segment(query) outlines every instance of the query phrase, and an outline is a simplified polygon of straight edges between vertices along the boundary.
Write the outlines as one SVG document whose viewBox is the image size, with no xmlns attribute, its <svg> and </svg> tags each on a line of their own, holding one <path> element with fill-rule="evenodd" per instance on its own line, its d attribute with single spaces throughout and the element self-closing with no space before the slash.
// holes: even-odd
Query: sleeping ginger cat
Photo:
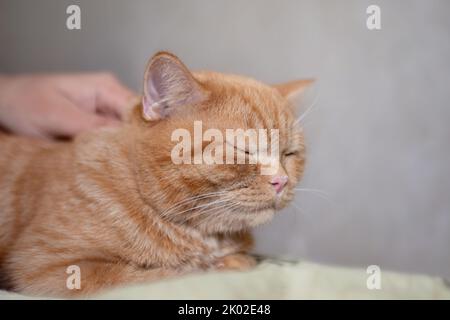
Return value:
<svg viewBox="0 0 450 320">
<path fill-rule="evenodd" d="M 304 146 L 302 133 L 296 121 L 292 98 L 311 82 L 302 80 L 272 87 L 244 77 L 210 72 L 192 73 L 172 54 L 160 52 L 151 59 L 146 69 L 142 101 L 130 109 L 127 121 L 119 128 L 105 128 L 82 134 L 69 142 L 51 142 L 0 134 L 0 276 L 9 290 L 28 294 L 58 296 L 86 295 L 111 286 L 159 279 L 204 270 L 225 269 L 245 269 L 254 265 L 254 259 L 246 254 L 253 244 L 248 229 L 271 219 L 275 212 L 292 200 L 294 187 L 301 177 L 304 166 Z M 260 175 L 258 164 L 174 164 L 170 157 L 174 143 L 170 136 L 175 129 L 182 128 L 192 131 L 194 121 L 202 121 L 204 128 L 279 128 L 279 167 L 274 175 Z M 68 266 L 78 266 L 81 274 L 81 287 L 71 291 L 67 288 Z"/>
</svg>

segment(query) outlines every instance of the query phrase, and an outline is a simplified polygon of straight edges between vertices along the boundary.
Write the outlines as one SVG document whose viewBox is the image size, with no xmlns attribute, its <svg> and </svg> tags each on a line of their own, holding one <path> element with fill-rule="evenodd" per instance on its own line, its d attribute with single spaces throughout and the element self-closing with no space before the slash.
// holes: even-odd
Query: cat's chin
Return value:
<svg viewBox="0 0 450 320">
<path fill-rule="evenodd" d="M 272 208 L 268 208 L 259 211 L 255 213 L 253 213 L 254 217 L 255 218 L 251 219 L 251 226 L 254 227 L 268 222 L 272 219 L 275 214 L 276 210 Z"/>
<path fill-rule="evenodd" d="M 272 219 L 275 214 L 276 210 L 272 208 L 267 208 L 256 211 L 251 211 L 241 212 L 238 214 L 235 212 L 224 219 L 219 219 L 216 221 L 211 221 L 207 224 L 199 224 L 198 229 L 203 232 L 209 234 L 226 232 L 236 232 L 250 229 L 268 222 Z"/>
</svg>

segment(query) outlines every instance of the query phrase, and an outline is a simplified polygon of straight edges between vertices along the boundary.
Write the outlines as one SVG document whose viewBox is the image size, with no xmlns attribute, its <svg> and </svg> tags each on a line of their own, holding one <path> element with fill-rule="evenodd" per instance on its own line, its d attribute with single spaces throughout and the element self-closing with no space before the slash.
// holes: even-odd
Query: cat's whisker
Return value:
<svg viewBox="0 0 450 320">
<path fill-rule="evenodd" d="M 176 212 L 170 214 L 170 216 L 171 217 L 165 216 L 171 220 L 173 220 L 179 217 L 179 216 L 188 212 L 197 211 L 195 214 L 200 214 L 206 210 L 210 209 L 213 206 L 224 203 L 226 206 L 226 203 L 231 201 L 231 197 L 226 197 L 224 198 L 223 198 L 212 201 L 205 203 L 200 204 L 187 209 Z M 185 221 L 187 218 L 186 216 Z"/>
<path fill-rule="evenodd" d="M 309 188 L 295 188 L 292 190 L 302 192 L 309 192 L 316 195 L 322 199 L 326 200 L 329 204 L 334 206 L 335 204 L 335 203 L 330 197 L 328 193 L 322 190 Z"/>
<path fill-rule="evenodd" d="M 204 214 L 208 213 L 210 214 L 204 219 L 200 219 L 195 225 L 195 227 L 197 227 L 201 224 L 203 224 L 207 223 L 217 217 L 217 215 L 223 214 L 225 212 L 240 206 L 240 203 L 233 203 L 229 205 L 225 205 L 217 208 L 213 208 L 207 211 L 202 213 Z M 212 213 L 211 213 L 208 212 L 213 211 Z"/>
<path fill-rule="evenodd" d="M 180 215 L 187 212 L 192 211 L 197 209 L 202 208 L 204 209 L 205 207 L 207 208 L 211 206 L 216 204 L 226 202 L 230 200 L 228 199 L 221 199 L 199 205 L 192 208 L 186 209 L 182 211 L 171 214 L 171 217 L 172 219 L 179 216 Z"/>
<path fill-rule="evenodd" d="M 227 192 L 229 191 L 215 191 L 217 192 L 213 192 L 196 195 L 185 199 L 177 203 L 170 208 L 168 210 L 176 206 L 184 203 L 185 202 L 190 202 L 188 201 L 199 199 L 205 197 L 217 195 L 222 194 Z"/>
<path fill-rule="evenodd" d="M 319 96 L 317 95 L 314 100 L 308 108 L 294 121 L 293 126 L 295 126 L 301 123 L 306 117 L 313 109 L 316 106 L 319 99 Z"/>
<path fill-rule="evenodd" d="M 221 209 L 231 205 L 233 205 L 236 203 L 230 200 L 232 199 L 225 199 L 225 201 L 222 201 L 223 204 L 219 206 L 210 207 L 212 206 L 210 206 L 206 208 L 205 207 L 186 218 L 186 220 L 188 220 L 196 218 L 207 214 L 212 211 Z M 211 204 L 214 205 L 215 205 L 219 202 L 215 202 Z"/>
<path fill-rule="evenodd" d="M 309 192 L 314 193 L 327 199 L 327 200 L 331 200 L 329 199 L 329 195 L 328 193 L 324 191 L 319 189 L 307 188 L 295 188 L 292 190 L 298 191 Z"/>
<path fill-rule="evenodd" d="M 204 199 L 220 195 L 229 192 L 227 191 L 221 191 L 217 192 L 213 192 L 194 196 L 183 200 L 170 207 L 162 212 L 160 216 L 162 217 L 166 216 L 175 210 L 181 207 L 190 203 L 191 202 L 193 202 Z"/>
<path fill-rule="evenodd" d="M 295 202 L 290 203 L 297 209 L 299 210 L 301 214 L 305 214 L 304 213 L 303 209 L 298 206 Z"/>
</svg>

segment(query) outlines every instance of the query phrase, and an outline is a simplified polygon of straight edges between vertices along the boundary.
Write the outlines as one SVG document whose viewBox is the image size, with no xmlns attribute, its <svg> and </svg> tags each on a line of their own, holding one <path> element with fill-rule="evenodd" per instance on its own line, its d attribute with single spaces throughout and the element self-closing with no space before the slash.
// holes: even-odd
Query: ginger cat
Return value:
<svg viewBox="0 0 450 320">
<path fill-rule="evenodd" d="M 311 83 L 306 79 L 273 87 L 239 76 L 208 72 L 191 73 L 178 58 L 169 53 L 160 52 L 151 59 L 145 72 L 143 100 L 130 108 L 128 120 L 119 128 L 105 128 L 82 134 L 68 142 L 51 142 L 0 134 L 0 277 L 9 290 L 33 295 L 66 296 L 91 294 L 101 289 L 123 284 L 155 280 L 203 270 L 249 268 L 256 263 L 247 253 L 252 244 L 249 228 L 270 220 L 276 211 L 286 206 L 293 197 L 293 189 L 303 174 L 304 164 L 304 144 L 302 130 L 297 124 L 292 98 Z M 259 175 L 259 164 L 173 164 L 170 153 L 175 144 L 170 137 L 176 128 L 192 129 L 194 121 L 201 121 L 206 128 L 279 128 L 279 168 L 274 175 Z M 81 273 L 81 289 L 69 290 L 66 283 L 68 276 L 67 267 L 77 265 Z"/>
</svg>

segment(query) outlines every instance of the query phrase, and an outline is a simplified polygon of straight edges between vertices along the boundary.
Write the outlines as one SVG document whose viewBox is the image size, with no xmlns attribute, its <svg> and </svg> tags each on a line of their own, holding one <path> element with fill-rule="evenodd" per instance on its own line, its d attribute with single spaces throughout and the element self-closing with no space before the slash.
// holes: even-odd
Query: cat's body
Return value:
<svg viewBox="0 0 450 320">
<path fill-rule="evenodd" d="M 73 143 L 52 144 L 35 140 L 1 136 L 2 161 L 0 166 L 1 218 L 1 235 L 0 258 L 9 283 L 17 290 L 31 293 L 48 294 L 70 294 L 66 286 L 67 266 L 78 265 L 83 273 L 89 272 L 85 264 L 105 265 L 99 268 L 99 274 L 82 274 L 84 291 L 90 292 L 102 287 L 98 282 L 117 283 L 157 279 L 168 273 L 180 273 L 186 270 L 211 266 L 219 256 L 249 248 L 245 241 L 233 250 L 226 252 L 227 248 L 221 248 L 221 242 L 214 237 L 204 236 L 192 229 L 170 223 L 158 217 L 158 213 L 141 198 L 134 179 L 132 169 L 126 159 L 130 156 L 125 146 L 127 142 L 122 130 L 100 130 L 80 137 Z M 156 267 L 165 270 L 150 272 L 144 269 Z M 122 272 L 122 261 L 126 267 Z"/>
<path fill-rule="evenodd" d="M 172 94 L 195 95 L 197 100 L 184 101 L 182 110 L 163 116 L 158 109 L 146 110 L 146 101 L 130 110 L 129 119 L 123 126 L 98 130 L 80 135 L 71 142 L 49 142 L 0 134 L 0 274 L 11 290 L 32 294 L 66 296 L 92 293 L 109 286 L 140 281 L 148 281 L 199 270 L 237 268 L 252 266 L 253 260 L 243 254 L 251 247 L 250 228 L 270 219 L 277 208 L 283 207 L 292 197 L 292 189 L 303 173 L 303 138 L 300 131 L 292 126 L 295 119 L 282 90 L 277 94 L 275 89 L 244 78 L 210 73 L 195 74 L 196 84 L 200 83 L 202 92 L 193 92 L 194 88 L 183 88 Z M 289 179 L 283 192 L 273 192 L 274 182 L 269 177 L 256 174 L 257 165 L 174 165 L 171 160 L 171 132 L 177 128 L 192 129 L 192 122 L 201 119 L 206 126 L 218 128 L 235 127 L 280 128 L 280 146 L 287 155 L 281 159 L 281 169 Z M 162 52 L 149 67 L 150 72 L 169 72 L 171 79 L 184 76 L 187 71 L 175 57 Z M 81 290 L 69 290 L 65 281 L 71 275 L 66 272 L 70 266 L 79 266 L 81 273 Z M 166 83 L 162 89 L 156 89 L 161 99 L 170 86 L 183 85 L 194 79 L 181 79 L 176 83 Z M 144 96 L 155 101 L 155 83 Z M 159 79 L 151 81 L 169 81 L 158 73 Z M 158 67 L 160 62 L 165 68 L 152 70 Z M 174 104 L 161 110 L 167 112 Z M 150 114 L 151 121 L 143 120 Z"/>
</svg>

